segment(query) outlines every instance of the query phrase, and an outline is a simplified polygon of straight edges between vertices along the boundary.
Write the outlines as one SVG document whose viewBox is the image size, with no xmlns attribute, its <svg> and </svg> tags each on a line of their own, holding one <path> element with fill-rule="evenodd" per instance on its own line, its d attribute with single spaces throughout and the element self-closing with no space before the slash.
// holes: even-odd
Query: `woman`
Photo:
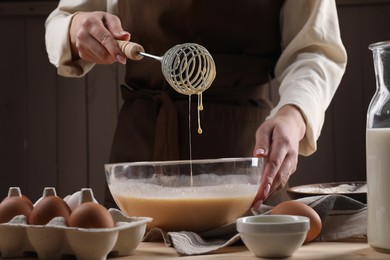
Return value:
<svg viewBox="0 0 390 260">
<path fill-rule="evenodd" d="M 192 159 L 203 158 L 258 156 L 266 157 L 268 161 L 256 200 L 258 204 L 275 191 L 286 184 L 290 176 L 296 169 L 299 154 L 310 155 L 316 150 L 316 143 L 323 124 L 325 112 L 339 84 L 345 69 L 347 57 L 340 36 L 335 1 L 299 0 L 250 0 L 238 1 L 178 0 L 165 1 L 157 0 L 83 0 L 67 1 L 62 0 L 46 21 L 46 42 L 50 60 L 57 68 L 60 75 L 78 77 L 85 75 L 95 64 L 110 64 L 114 62 L 126 64 L 126 85 L 122 87 L 122 95 L 125 102 L 120 113 L 111 155 L 111 162 L 184 159 L 189 157 L 188 132 L 188 97 L 175 93 L 163 78 L 159 62 L 145 58 L 140 61 L 127 61 L 114 40 L 131 40 L 141 44 L 147 52 L 162 56 L 166 50 L 179 43 L 195 42 L 207 48 L 215 60 L 218 75 L 213 84 L 203 95 L 205 110 L 201 115 L 205 134 L 197 135 L 195 126 L 192 130 Z M 280 100 L 273 109 L 265 91 L 271 79 L 279 85 Z"/>
</svg>

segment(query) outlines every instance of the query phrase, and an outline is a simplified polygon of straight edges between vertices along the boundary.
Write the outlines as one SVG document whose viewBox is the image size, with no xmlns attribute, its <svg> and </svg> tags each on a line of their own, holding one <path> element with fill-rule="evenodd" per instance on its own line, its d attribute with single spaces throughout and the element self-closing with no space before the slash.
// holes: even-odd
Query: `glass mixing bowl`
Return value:
<svg viewBox="0 0 390 260">
<path fill-rule="evenodd" d="M 120 210 L 130 216 L 145 216 L 153 218 L 152 222 L 148 223 L 148 229 L 155 227 L 168 231 L 187 231 L 200 232 L 215 228 L 225 224 L 234 222 L 239 217 L 243 216 L 249 209 L 257 193 L 265 162 L 263 158 L 229 158 L 183 161 L 138 162 L 128 163 L 106 164 L 105 169 L 107 183 L 111 193 Z"/>
</svg>

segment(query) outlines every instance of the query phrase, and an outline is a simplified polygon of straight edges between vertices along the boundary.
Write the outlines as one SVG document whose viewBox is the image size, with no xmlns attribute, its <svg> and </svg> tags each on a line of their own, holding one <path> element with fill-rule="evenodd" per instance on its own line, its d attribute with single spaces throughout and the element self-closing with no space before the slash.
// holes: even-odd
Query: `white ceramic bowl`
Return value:
<svg viewBox="0 0 390 260">
<path fill-rule="evenodd" d="M 109 188 L 119 208 L 129 216 L 145 216 L 153 218 L 152 222 L 148 224 L 148 228 L 158 227 L 168 231 L 189 231 L 200 232 L 215 228 L 234 221 L 245 214 L 250 207 L 258 191 L 265 160 L 261 158 L 252 158 L 228 158 L 201 160 L 183 161 L 145 162 L 110 164 L 105 165 L 106 176 Z"/>
<path fill-rule="evenodd" d="M 239 218 L 236 222 L 236 227 L 245 245 L 258 257 L 266 257 L 279 258 L 291 256 L 303 243 L 310 227 L 310 222 L 309 218 L 301 216 L 283 215 L 259 215 Z"/>
</svg>

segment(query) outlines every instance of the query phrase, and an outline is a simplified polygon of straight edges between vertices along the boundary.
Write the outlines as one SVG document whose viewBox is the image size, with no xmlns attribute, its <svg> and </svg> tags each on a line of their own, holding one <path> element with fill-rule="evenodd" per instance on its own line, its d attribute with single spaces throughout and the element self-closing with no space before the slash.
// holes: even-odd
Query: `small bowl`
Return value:
<svg viewBox="0 0 390 260">
<path fill-rule="evenodd" d="M 260 257 L 281 258 L 290 256 L 303 244 L 310 226 L 310 222 L 309 218 L 301 216 L 285 215 L 259 215 L 239 218 L 236 222 L 236 227 L 244 243 L 256 256 Z"/>
</svg>

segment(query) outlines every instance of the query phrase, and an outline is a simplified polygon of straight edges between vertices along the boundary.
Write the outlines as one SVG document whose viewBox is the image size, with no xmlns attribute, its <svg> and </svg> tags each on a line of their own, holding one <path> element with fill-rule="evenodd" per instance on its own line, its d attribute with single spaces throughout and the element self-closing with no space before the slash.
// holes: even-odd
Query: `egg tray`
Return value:
<svg viewBox="0 0 390 260">
<path fill-rule="evenodd" d="M 112 208 L 108 210 L 113 218 L 116 227 L 111 228 L 101 228 L 89 229 L 83 228 L 67 227 L 63 217 L 59 217 L 53 218 L 47 225 L 31 225 L 27 224 L 26 217 L 22 215 L 17 216 L 7 223 L 0 224 L 0 249 L 1 257 L 6 258 L 22 257 L 28 253 L 36 253 L 39 259 L 60 259 L 65 255 L 74 255 L 77 259 L 94 260 L 106 259 L 108 255 L 117 257 L 122 256 L 131 255 L 135 249 L 141 242 L 146 230 L 146 224 L 153 219 L 146 217 L 127 217 L 119 210 Z"/>
</svg>

